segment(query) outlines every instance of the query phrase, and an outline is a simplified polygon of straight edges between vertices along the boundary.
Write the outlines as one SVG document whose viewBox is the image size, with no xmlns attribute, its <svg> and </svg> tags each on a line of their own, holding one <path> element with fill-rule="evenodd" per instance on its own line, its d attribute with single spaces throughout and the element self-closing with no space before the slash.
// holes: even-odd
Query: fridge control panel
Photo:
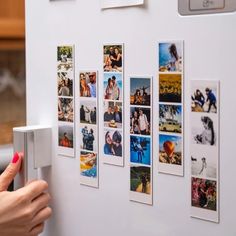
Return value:
<svg viewBox="0 0 236 236">
<path fill-rule="evenodd" d="M 223 13 L 228 12 L 232 12 L 236 11 L 236 0 L 178 0 L 178 9 L 180 14 L 183 15 L 191 15 L 206 14 Z"/>
<path fill-rule="evenodd" d="M 194 0 L 190 0 L 190 10 L 207 10 L 205 9 L 209 10 L 218 9 L 223 9 L 225 5 L 225 1 L 223 0 L 200 0 L 198 1 Z"/>
</svg>

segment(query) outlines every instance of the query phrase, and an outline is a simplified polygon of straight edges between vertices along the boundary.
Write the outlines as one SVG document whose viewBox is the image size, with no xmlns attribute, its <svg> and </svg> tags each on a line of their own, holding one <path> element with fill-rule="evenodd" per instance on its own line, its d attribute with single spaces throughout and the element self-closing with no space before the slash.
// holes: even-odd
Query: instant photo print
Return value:
<svg viewBox="0 0 236 236">
<path fill-rule="evenodd" d="M 93 152 L 80 151 L 80 182 L 82 185 L 86 185 L 92 187 L 98 187 L 98 163 L 97 154 Z"/>
<path fill-rule="evenodd" d="M 133 201 L 142 203 L 150 205 L 152 205 L 152 171 L 151 167 L 135 165 L 131 165 L 130 168 L 130 200 Z"/>
</svg>

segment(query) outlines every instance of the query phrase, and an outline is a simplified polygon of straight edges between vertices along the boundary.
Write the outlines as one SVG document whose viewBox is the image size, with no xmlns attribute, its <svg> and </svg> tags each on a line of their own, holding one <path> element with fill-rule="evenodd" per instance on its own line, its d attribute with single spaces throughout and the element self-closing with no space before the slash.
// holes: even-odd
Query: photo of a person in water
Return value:
<svg viewBox="0 0 236 236">
<path fill-rule="evenodd" d="M 182 72 L 182 67 L 183 47 L 182 42 L 166 42 L 162 43 L 159 43 L 159 71 L 162 72 Z"/>
</svg>

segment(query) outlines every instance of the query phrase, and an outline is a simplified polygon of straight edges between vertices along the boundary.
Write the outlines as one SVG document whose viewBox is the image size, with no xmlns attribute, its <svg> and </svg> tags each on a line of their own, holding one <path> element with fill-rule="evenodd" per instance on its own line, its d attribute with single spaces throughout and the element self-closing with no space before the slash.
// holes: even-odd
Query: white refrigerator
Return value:
<svg viewBox="0 0 236 236">
<path fill-rule="evenodd" d="M 222 8 L 221 3 L 216 3 L 217 13 L 207 12 L 209 14 L 179 15 L 177 0 L 148 0 L 142 5 L 109 9 L 101 9 L 100 1 L 84 0 L 33 0 L 26 0 L 26 39 L 27 103 L 27 125 L 44 125 L 52 127 L 52 163 L 50 168 L 40 170 L 40 177 L 49 182 L 49 190 L 52 196 L 51 204 L 53 211 L 52 218 L 47 222 L 43 236 L 106 236 L 110 235 L 117 236 L 188 236 L 211 235 L 220 236 L 224 235 L 231 236 L 236 235 L 235 219 L 236 215 L 236 195 L 235 182 L 236 174 L 235 170 L 236 164 L 235 148 L 236 136 L 236 111 L 235 98 L 236 82 L 235 78 L 236 58 L 236 12 L 220 13 Z M 124 143 L 124 167 L 104 164 L 101 160 L 102 147 L 99 152 L 100 159 L 99 166 L 99 188 L 91 188 L 80 184 L 80 173 L 79 154 L 76 147 L 74 158 L 58 155 L 57 71 L 57 46 L 64 45 L 75 45 L 75 80 L 79 80 L 79 71 L 88 70 L 98 70 L 99 96 L 102 97 L 103 55 L 103 47 L 105 43 L 111 44 L 124 43 L 124 103 L 125 127 L 129 127 L 129 77 L 147 75 L 153 77 L 153 132 L 152 136 L 153 144 L 153 202 L 151 206 L 129 201 L 129 194 L 129 128 L 124 128 Z M 219 222 L 215 223 L 191 217 L 190 211 L 191 205 L 191 158 L 190 154 L 191 136 L 191 95 L 190 88 L 192 80 L 220 80 L 219 111 L 219 180 L 218 198 Z M 183 102 L 184 124 L 184 176 L 182 177 L 158 173 L 158 92 L 158 42 L 174 40 L 184 40 L 184 98 Z M 188 12 L 191 7 L 202 8 L 195 0 L 196 6 L 193 1 L 182 1 Z M 102 125 L 103 115 L 99 113 L 99 146 L 103 138 Z M 75 100 L 79 90 L 77 85 L 75 89 Z M 102 110 L 103 104 L 100 98 L 99 106 Z M 224 0 L 224 4 L 230 1 L 233 6 L 233 1 Z M 75 109 L 75 115 L 79 112 Z"/>
</svg>

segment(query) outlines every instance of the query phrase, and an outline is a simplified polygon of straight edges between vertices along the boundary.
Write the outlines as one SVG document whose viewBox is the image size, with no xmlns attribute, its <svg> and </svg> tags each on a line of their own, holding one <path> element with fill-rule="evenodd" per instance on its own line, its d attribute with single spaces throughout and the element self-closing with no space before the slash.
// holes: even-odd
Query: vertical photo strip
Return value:
<svg viewBox="0 0 236 236">
<path fill-rule="evenodd" d="M 124 79 L 123 81 L 124 73 L 124 65 L 123 61 L 124 55 L 124 44 L 104 44 L 103 47 L 103 106 L 103 147 L 103 163 L 120 166 L 124 166 L 124 101 Z"/>
<path fill-rule="evenodd" d="M 130 160 L 130 200 L 133 201 L 151 205 L 153 204 L 153 180 L 152 175 L 153 171 L 152 154 L 152 91 L 152 77 L 130 77 L 130 138 L 129 142 L 130 150 L 129 154 Z"/>
<path fill-rule="evenodd" d="M 184 136 L 183 107 L 184 88 L 183 79 L 184 75 L 183 66 L 183 41 L 170 41 L 166 42 L 158 42 L 158 59 L 159 71 L 158 75 L 159 89 L 159 102 L 158 106 L 159 112 L 159 131 L 158 138 L 159 142 L 158 171 L 161 173 L 183 176 L 184 174 Z"/>
<path fill-rule="evenodd" d="M 205 80 L 191 80 L 191 105 L 190 128 L 190 153 L 189 157 L 191 164 L 191 216 L 193 217 L 202 219 L 219 223 L 219 155 L 219 130 L 220 132 L 219 123 L 219 81 Z"/>
<path fill-rule="evenodd" d="M 79 150 L 80 166 L 80 184 L 85 185 L 92 187 L 99 188 L 99 136 L 98 131 L 99 127 L 98 116 L 98 79 L 98 75 L 97 71 L 79 71 L 79 86 L 77 86 L 79 97 L 78 95 L 77 110 L 79 113 L 79 121 L 75 124 L 78 124 L 77 131 L 78 137 L 77 141 L 77 145 Z"/>
<path fill-rule="evenodd" d="M 66 156 L 71 157 L 75 157 L 74 146 L 75 142 L 74 117 L 74 46 L 58 46 L 57 49 L 57 91 L 58 97 L 57 95 L 58 113 L 58 155 Z"/>
</svg>

